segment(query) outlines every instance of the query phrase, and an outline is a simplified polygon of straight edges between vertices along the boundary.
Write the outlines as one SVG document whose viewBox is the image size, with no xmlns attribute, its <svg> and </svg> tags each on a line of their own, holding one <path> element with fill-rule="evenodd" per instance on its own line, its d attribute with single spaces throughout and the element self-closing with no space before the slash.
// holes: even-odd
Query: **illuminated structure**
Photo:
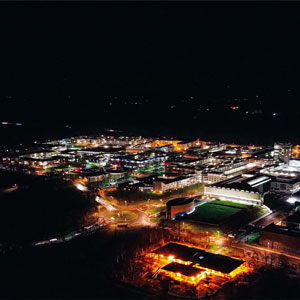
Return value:
<svg viewBox="0 0 300 300">
<path fill-rule="evenodd" d="M 226 279 L 230 280 L 243 273 L 246 273 L 250 271 L 248 264 L 243 260 L 222 255 L 208 252 L 201 249 L 178 243 L 169 243 L 155 250 L 148 254 L 148 257 L 152 257 L 154 260 L 153 269 L 155 276 L 166 276 L 176 280 L 191 284 L 196 285 L 202 280 L 210 276 Z"/>
<path fill-rule="evenodd" d="M 204 186 L 204 194 L 213 197 L 217 198 L 221 200 L 227 200 L 240 203 L 251 205 L 263 205 L 263 195 L 270 191 L 271 180 L 268 176 L 256 175 L 254 176 L 250 175 L 249 177 L 237 176 L 214 184 L 209 186 Z"/>
<path fill-rule="evenodd" d="M 175 219 L 176 215 L 182 215 L 193 212 L 194 210 L 194 199 L 192 198 L 177 198 L 167 202 L 167 219 Z"/>
<path fill-rule="evenodd" d="M 183 188 L 196 184 L 201 183 L 201 178 L 202 178 L 201 174 L 191 174 L 193 175 L 186 176 L 172 177 L 174 176 L 157 177 L 153 184 L 153 190 L 158 193 L 164 193 L 169 191 Z"/>
<path fill-rule="evenodd" d="M 291 157 L 292 151 L 292 144 L 275 143 L 274 146 L 274 159 L 279 161 L 283 161 L 287 165 Z"/>
</svg>

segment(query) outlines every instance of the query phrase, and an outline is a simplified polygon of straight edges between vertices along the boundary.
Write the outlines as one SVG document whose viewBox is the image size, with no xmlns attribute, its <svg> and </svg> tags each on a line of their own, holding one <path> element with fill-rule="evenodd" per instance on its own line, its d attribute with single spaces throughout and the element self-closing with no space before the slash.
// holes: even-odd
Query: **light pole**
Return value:
<svg viewBox="0 0 300 300">
<path fill-rule="evenodd" d="M 150 199 L 148 197 L 148 210 L 150 207 Z"/>
<path fill-rule="evenodd" d="M 208 237 L 209 232 L 207 231 L 206 230 L 207 242 L 207 249 L 209 245 L 209 235 Z"/>
</svg>

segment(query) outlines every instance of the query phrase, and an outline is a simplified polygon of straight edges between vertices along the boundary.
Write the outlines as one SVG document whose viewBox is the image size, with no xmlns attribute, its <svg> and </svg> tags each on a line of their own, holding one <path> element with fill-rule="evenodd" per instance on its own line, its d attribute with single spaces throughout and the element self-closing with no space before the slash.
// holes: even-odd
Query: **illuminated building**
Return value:
<svg viewBox="0 0 300 300">
<path fill-rule="evenodd" d="M 162 177 L 157 177 L 155 180 L 153 184 L 153 190 L 158 193 L 163 193 L 174 190 L 179 189 L 196 184 L 201 183 L 201 174 L 194 174 L 192 175 L 187 176 L 171 177 L 166 177 L 168 176 Z"/>
<path fill-rule="evenodd" d="M 284 194 L 293 194 L 299 191 L 300 189 L 300 178 L 299 176 L 294 178 L 281 176 L 277 176 L 272 182 L 270 191 L 273 192 Z"/>
<path fill-rule="evenodd" d="M 230 160 L 231 161 L 226 161 L 208 170 L 203 172 L 203 182 L 209 184 L 218 182 L 230 178 L 237 176 L 250 171 L 257 168 L 257 163 L 249 162 L 248 160 L 244 160 L 240 161 Z"/>
<path fill-rule="evenodd" d="M 182 215 L 193 212 L 194 210 L 194 199 L 192 198 L 175 198 L 177 199 L 173 199 L 167 202 L 166 207 L 167 205 L 167 219 L 176 219 L 174 218 L 178 215 Z"/>
<path fill-rule="evenodd" d="M 168 156 L 164 153 L 160 153 L 158 154 L 154 152 L 149 151 L 141 154 L 131 155 L 125 155 L 116 157 L 111 160 L 111 164 L 116 164 L 125 169 L 133 169 L 146 168 L 154 166 L 160 165 L 168 159 Z"/>
<path fill-rule="evenodd" d="M 179 176 L 182 175 L 187 175 L 197 173 L 201 173 L 201 171 L 197 171 L 196 167 L 185 164 L 175 163 L 167 163 L 166 161 L 165 166 L 165 170 L 166 174 Z"/>
<path fill-rule="evenodd" d="M 92 183 L 102 181 L 108 177 L 110 175 L 106 174 L 103 170 L 99 170 L 97 171 L 87 171 L 82 174 L 88 181 L 90 183 Z"/>
<path fill-rule="evenodd" d="M 288 164 L 289 161 L 291 157 L 292 151 L 292 144 L 276 143 L 274 145 L 274 158 L 275 160 L 285 162 L 283 163 Z"/>
<path fill-rule="evenodd" d="M 180 152 L 185 151 L 190 148 L 193 147 L 198 146 L 200 147 L 202 143 L 199 139 L 195 140 L 187 141 L 182 141 L 176 144 L 176 146 L 174 146 L 175 151 L 176 151 Z"/>
<path fill-rule="evenodd" d="M 292 154 L 294 158 L 299 158 L 300 156 L 300 145 L 295 145 L 292 150 Z"/>
<path fill-rule="evenodd" d="M 217 183 L 209 186 L 204 186 L 204 194 L 213 197 L 217 198 L 221 200 L 227 200 L 246 204 L 251 205 L 263 205 L 263 195 L 270 191 L 271 178 L 267 176 L 257 175 L 250 175 L 250 177 L 244 177 L 241 175 Z"/>
<path fill-rule="evenodd" d="M 247 263 L 243 260 L 222 255 L 208 252 L 207 251 L 184 244 L 171 242 L 147 254 L 147 256 L 152 258 L 155 265 L 155 274 L 158 274 L 169 277 L 178 281 L 182 281 L 193 285 L 197 285 L 202 280 L 210 276 L 218 278 L 224 278 L 229 280 L 243 273 L 251 271 L 250 270 Z M 159 269 L 157 272 L 157 266 Z"/>
</svg>

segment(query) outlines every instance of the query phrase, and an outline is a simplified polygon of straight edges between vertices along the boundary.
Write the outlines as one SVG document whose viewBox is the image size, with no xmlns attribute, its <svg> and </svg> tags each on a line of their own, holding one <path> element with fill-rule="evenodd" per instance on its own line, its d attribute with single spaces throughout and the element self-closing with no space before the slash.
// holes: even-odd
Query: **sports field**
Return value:
<svg viewBox="0 0 300 300">
<path fill-rule="evenodd" d="M 228 201 L 218 200 L 214 200 L 210 203 L 223 205 L 239 208 L 244 208 L 249 207 L 247 206 L 249 205 L 240 203 Z"/>
<path fill-rule="evenodd" d="M 215 203 L 211 202 L 209 203 L 205 203 L 195 208 L 195 210 L 192 214 L 181 217 L 184 219 L 195 221 L 197 221 L 205 223 L 218 225 L 223 223 L 226 220 L 242 211 L 245 208 L 237 206 L 232 206 L 236 203 L 227 202 L 229 203 L 221 203 L 224 201 L 220 201 L 220 203 Z"/>
</svg>

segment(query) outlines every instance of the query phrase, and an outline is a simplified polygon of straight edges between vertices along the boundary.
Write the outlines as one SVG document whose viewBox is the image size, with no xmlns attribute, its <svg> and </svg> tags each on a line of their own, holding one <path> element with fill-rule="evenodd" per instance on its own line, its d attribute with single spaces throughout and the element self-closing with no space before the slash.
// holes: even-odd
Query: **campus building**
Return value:
<svg viewBox="0 0 300 300">
<path fill-rule="evenodd" d="M 276 225 L 273 223 L 262 229 L 259 243 L 264 246 L 269 248 L 273 248 L 281 250 L 286 250 L 300 252 L 300 229 L 296 228 L 291 228 L 289 227 Z"/>
<path fill-rule="evenodd" d="M 192 213 L 194 210 L 194 199 L 192 198 L 175 198 L 177 199 L 173 199 L 167 202 L 166 207 L 167 205 L 167 219 L 169 219 L 173 220 L 178 215 L 184 215 L 190 213 Z"/>
<path fill-rule="evenodd" d="M 204 194 L 221 200 L 227 200 L 246 204 L 251 205 L 263 205 L 263 195 L 270 191 L 271 178 L 267 176 L 256 175 L 244 176 L 240 175 L 212 185 L 204 187 Z"/>
<path fill-rule="evenodd" d="M 288 164 L 292 154 L 292 144 L 288 143 L 287 144 L 281 143 L 275 143 L 274 146 L 274 159 L 277 161 L 281 161 L 285 163 L 286 165 Z"/>
<path fill-rule="evenodd" d="M 170 191 L 187 187 L 196 184 L 201 183 L 202 179 L 201 178 L 201 174 L 194 174 L 188 176 L 170 177 L 164 176 L 156 178 L 153 184 L 153 190 L 158 193 L 164 193 Z"/>
</svg>

